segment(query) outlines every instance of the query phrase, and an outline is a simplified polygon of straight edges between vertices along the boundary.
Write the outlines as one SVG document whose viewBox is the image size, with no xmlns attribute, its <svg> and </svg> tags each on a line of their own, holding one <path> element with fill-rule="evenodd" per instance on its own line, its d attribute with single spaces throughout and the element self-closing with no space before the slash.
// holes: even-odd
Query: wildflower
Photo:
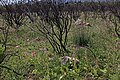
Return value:
<svg viewBox="0 0 120 80">
<path fill-rule="evenodd" d="M 27 56 L 30 54 L 28 52 L 24 52 L 24 55 Z"/>
<path fill-rule="evenodd" d="M 76 55 L 74 54 L 73 53 L 72 57 L 66 56 L 62 57 L 61 63 L 64 65 L 68 63 L 69 64 L 68 68 L 71 69 L 73 69 L 74 64 L 78 69 L 79 65 L 79 60 L 74 57 Z"/>
<path fill-rule="evenodd" d="M 32 52 L 31 54 L 33 58 L 34 57 L 36 56 L 36 52 Z"/>
<path fill-rule="evenodd" d="M 63 56 L 61 62 L 64 66 L 68 61 L 75 61 L 76 64 L 77 62 L 78 64 L 79 60 L 73 57 L 72 58 L 68 56 L 64 56 L 64 58 Z"/>
<path fill-rule="evenodd" d="M 48 49 L 49 48 L 41 48 L 39 49 L 45 53 L 47 53 Z"/>
<path fill-rule="evenodd" d="M 30 41 L 30 39 L 27 39 L 27 41 Z"/>
<path fill-rule="evenodd" d="M 87 26 L 90 26 L 91 28 L 91 24 L 89 23 L 84 24 Z"/>
<path fill-rule="evenodd" d="M 61 62 L 64 66 L 66 64 L 68 60 L 71 60 L 71 57 L 67 56 L 65 56 L 63 57 L 62 58 Z"/>
<path fill-rule="evenodd" d="M 16 48 L 19 48 L 21 46 L 16 46 Z"/>
</svg>

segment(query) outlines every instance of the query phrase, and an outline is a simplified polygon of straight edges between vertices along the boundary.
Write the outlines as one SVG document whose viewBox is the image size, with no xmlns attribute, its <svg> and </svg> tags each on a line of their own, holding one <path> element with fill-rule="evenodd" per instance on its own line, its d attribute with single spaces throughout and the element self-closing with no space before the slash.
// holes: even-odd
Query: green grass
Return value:
<svg viewBox="0 0 120 80">
<path fill-rule="evenodd" d="M 66 65 L 62 65 L 61 62 L 61 57 L 63 57 L 59 55 L 54 53 L 49 43 L 42 35 L 32 31 L 29 28 L 25 27 L 21 27 L 19 31 L 20 32 L 11 32 L 9 35 L 8 43 L 11 44 L 13 44 L 13 46 L 8 46 L 7 48 L 7 52 L 16 53 L 17 56 L 13 56 L 9 58 L 7 57 L 3 63 L 0 65 L 5 65 L 16 71 L 20 73 L 27 74 L 27 77 L 25 77 L 17 75 L 11 71 L 10 71 L 6 69 L 0 69 L 0 74 L 1 72 L 0 79 L 1 80 L 24 80 L 29 77 L 33 78 L 35 80 L 73 80 L 71 79 L 78 80 L 84 80 L 92 78 L 90 79 L 94 80 L 119 80 L 120 78 L 120 53 L 120 45 L 117 44 L 116 41 L 120 41 L 116 36 L 114 36 L 110 33 L 109 33 L 108 29 L 105 24 L 107 24 L 105 22 L 100 19 L 94 20 L 94 19 L 87 20 L 92 24 L 92 27 L 88 28 L 87 31 L 88 29 L 90 33 L 89 37 L 90 35 L 91 44 L 90 44 L 86 47 L 81 47 L 77 46 L 77 48 L 71 46 L 73 45 L 77 45 L 72 42 L 72 38 L 70 37 L 74 36 L 77 40 L 77 36 L 75 36 L 70 32 L 68 41 L 69 45 L 68 49 L 77 55 L 74 56 L 80 61 L 78 65 L 79 65 L 79 68 L 76 67 L 76 64 L 73 63 L 73 66 L 74 65 L 72 69 L 69 69 L 69 65 L 71 64 L 67 63 Z M 35 57 L 31 56 L 33 52 L 37 53 Z M 64 54 L 67 55 L 71 56 L 73 54 L 66 54 L 68 53 Z M 79 32 L 75 32 L 76 35 Z M 47 48 L 49 50 L 43 50 Z M 75 30 L 74 26 L 72 29 Z M 110 27 L 113 29 L 113 28 L 111 25 Z"/>
</svg>

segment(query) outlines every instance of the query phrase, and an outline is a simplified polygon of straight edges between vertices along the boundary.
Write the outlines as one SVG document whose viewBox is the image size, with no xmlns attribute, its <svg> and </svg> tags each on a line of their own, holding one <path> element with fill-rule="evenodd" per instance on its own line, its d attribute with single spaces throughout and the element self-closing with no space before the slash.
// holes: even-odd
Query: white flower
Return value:
<svg viewBox="0 0 120 80">
<path fill-rule="evenodd" d="M 69 57 L 70 56 L 66 56 L 62 57 L 61 63 L 64 65 L 69 61 L 75 61 L 75 63 L 78 63 L 80 61 L 78 59 Z"/>
</svg>

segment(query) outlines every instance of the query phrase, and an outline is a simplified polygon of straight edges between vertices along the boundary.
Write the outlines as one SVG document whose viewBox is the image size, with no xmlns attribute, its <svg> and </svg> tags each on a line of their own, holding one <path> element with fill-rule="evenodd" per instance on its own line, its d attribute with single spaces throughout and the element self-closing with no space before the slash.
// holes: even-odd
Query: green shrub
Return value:
<svg viewBox="0 0 120 80">
<path fill-rule="evenodd" d="M 91 33 L 88 27 L 83 27 L 85 26 L 78 28 L 74 30 L 73 35 L 73 44 L 77 45 L 78 46 L 82 46 L 83 47 L 88 46 L 88 45 L 90 42 L 91 41 L 90 37 Z"/>
<path fill-rule="evenodd" d="M 90 43 L 90 37 L 88 35 L 84 34 L 78 34 L 80 33 L 76 34 L 73 36 L 73 43 L 76 45 L 84 47 L 89 45 L 88 44 Z"/>
</svg>

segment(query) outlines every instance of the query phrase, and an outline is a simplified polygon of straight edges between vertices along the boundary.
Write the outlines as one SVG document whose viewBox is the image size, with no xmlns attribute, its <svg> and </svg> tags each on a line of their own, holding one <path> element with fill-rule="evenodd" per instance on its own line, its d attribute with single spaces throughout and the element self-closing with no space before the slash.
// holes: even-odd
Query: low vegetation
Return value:
<svg viewBox="0 0 120 80">
<path fill-rule="evenodd" d="M 41 1 L 35 1 L 27 3 L 21 1 L 21 2 L 17 3 L 17 0 L 14 4 L 4 2 L 4 0 L 0 0 L 3 5 L 1 5 L 0 26 L 0 80 L 119 80 L 120 78 L 120 39 L 120 24 L 119 19 L 120 21 L 119 8 L 120 2 L 75 2 L 63 3 L 51 2 L 51 0 Z"/>
</svg>

